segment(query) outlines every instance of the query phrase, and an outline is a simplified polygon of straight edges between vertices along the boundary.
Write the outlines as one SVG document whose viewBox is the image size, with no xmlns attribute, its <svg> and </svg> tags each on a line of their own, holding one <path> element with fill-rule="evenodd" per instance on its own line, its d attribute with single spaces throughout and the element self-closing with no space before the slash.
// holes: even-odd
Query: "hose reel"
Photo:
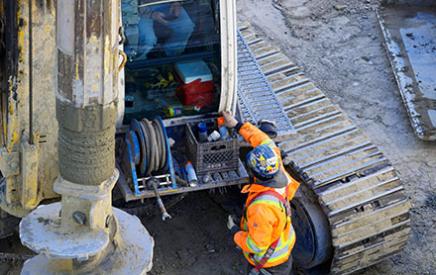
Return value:
<svg viewBox="0 0 436 275">
<path fill-rule="evenodd" d="M 147 188 L 147 181 L 153 177 L 161 180 L 161 185 L 171 185 L 174 189 L 176 186 L 175 175 L 170 147 L 166 130 L 161 119 L 157 118 L 153 120 L 144 119 L 140 121 L 134 119 L 131 121 L 130 128 L 125 138 L 128 169 L 130 171 L 135 194 L 139 195 L 142 189 Z"/>
</svg>

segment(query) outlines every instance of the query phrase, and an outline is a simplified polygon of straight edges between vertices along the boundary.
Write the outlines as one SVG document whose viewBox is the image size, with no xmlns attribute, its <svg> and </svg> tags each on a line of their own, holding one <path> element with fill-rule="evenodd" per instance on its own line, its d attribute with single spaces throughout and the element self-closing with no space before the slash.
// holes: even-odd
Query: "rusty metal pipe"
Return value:
<svg viewBox="0 0 436 275">
<path fill-rule="evenodd" d="M 88 185 L 98 185 L 112 175 L 115 165 L 115 137 L 116 106 L 118 75 L 118 16 L 114 16 L 118 9 L 117 5 L 118 1 L 93 1 L 77 0 L 75 1 L 59 1 L 58 16 L 58 77 L 57 104 L 57 118 L 59 122 L 59 159 L 60 173 L 63 179 L 79 184 Z"/>
<path fill-rule="evenodd" d="M 22 243 L 38 253 L 44 252 L 26 262 L 22 271 L 36 274 L 81 273 L 90 273 L 100 274 L 107 270 L 112 274 L 142 274 L 151 268 L 153 240 L 137 218 L 112 207 L 111 192 L 118 178 L 118 172 L 115 166 L 115 132 L 119 61 L 118 38 L 120 4 L 118 0 L 57 0 L 58 88 L 56 94 L 56 115 L 59 125 L 59 162 L 60 174 L 54 185 L 54 191 L 62 196 L 61 202 L 38 208 L 23 219 L 20 225 L 20 235 Z"/>
</svg>

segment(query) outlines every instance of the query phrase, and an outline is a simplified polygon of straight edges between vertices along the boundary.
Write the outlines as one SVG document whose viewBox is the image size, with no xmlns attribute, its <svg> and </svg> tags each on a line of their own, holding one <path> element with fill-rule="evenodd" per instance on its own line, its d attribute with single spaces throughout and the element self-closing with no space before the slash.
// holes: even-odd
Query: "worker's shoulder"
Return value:
<svg viewBox="0 0 436 275">
<path fill-rule="evenodd" d="M 268 206 L 281 207 L 282 201 L 279 197 L 280 195 L 271 190 L 267 190 L 269 191 L 259 192 L 260 193 L 255 195 L 257 196 L 250 202 L 249 207 L 262 206 Z"/>
<path fill-rule="evenodd" d="M 282 204 L 279 199 L 272 197 L 267 194 L 261 194 L 250 203 L 247 208 L 247 219 L 254 219 L 258 218 L 263 219 L 276 219 L 280 214 L 280 213 L 284 211 L 284 208 Z"/>
</svg>

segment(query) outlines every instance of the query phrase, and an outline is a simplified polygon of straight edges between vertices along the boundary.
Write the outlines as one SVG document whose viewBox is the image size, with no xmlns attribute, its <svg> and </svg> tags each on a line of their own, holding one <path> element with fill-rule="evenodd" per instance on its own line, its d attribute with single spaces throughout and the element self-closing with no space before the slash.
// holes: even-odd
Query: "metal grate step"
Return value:
<svg viewBox="0 0 436 275">
<path fill-rule="evenodd" d="M 274 121 L 277 125 L 279 138 L 285 136 L 296 133 L 294 127 L 289 119 L 266 77 L 260 68 L 253 53 L 239 31 L 238 34 L 238 104 L 239 114 L 244 121 L 249 121 L 253 123 L 263 119 Z"/>
</svg>

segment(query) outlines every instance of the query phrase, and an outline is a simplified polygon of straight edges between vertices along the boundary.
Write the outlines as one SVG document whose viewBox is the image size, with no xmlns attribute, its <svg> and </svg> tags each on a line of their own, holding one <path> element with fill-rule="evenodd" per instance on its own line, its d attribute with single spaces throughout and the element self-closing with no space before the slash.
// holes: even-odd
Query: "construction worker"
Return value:
<svg viewBox="0 0 436 275">
<path fill-rule="evenodd" d="M 250 123 L 240 123 L 228 112 L 224 112 L 225 125 L 229 128 L 235 128 L 240 135 L 254 148 L 248 154 L 246 160 L 249 172 L 254 178 L 252 183 L 243 187 L 242 192 L 248 194 L 243 215 L 239 228 L 230 215 L 228 219 L 227 226 L 234 235 L 234 240 L 236 244 L 242 251 L 249 264 L 249 274 L 292 274 L 292 259 L 291 254 L 296 238 L 291 222 L 289 201 L 293 198 L 299 186 L 298 182 L 289 175 L 284 168 L 281 157 L 280 150 L 269 136 Z"/>
</svg>

